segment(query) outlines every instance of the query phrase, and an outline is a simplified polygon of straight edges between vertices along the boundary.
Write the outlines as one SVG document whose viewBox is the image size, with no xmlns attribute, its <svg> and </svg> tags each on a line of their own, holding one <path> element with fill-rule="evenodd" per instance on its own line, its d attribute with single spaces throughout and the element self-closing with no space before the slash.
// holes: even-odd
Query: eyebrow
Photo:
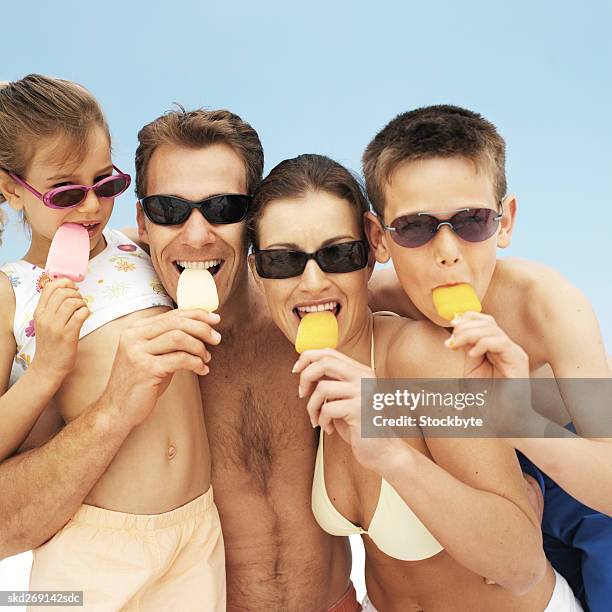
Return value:
<svg viewBox="0 0 612 612">
<path fill-rule="evenodd" d="M 67 179 L 71 179 L 73 176 L 73 174 L 60 174 L 48 178 L 46 182 L 59 182 Z M 100 176 L 103 174 L 110 172 L 112 173 L 113 168 L 112 164 L 107 166 L 104 170 L 97 172 L 95 176 Z"/>
<path fill-rule="evenodd" d="M 343 235 L 328 239 L 321 243 L 319 249 L 328 246 L 337 242 L 345 239 L 358 240 L 360 239 L 350 235 Z M 276 243 L 267 247 L 265 250 L 285 248 L 285 249 L 301 251 L 302 250 L 297 244 L 293 243 Z"/>
</svg>

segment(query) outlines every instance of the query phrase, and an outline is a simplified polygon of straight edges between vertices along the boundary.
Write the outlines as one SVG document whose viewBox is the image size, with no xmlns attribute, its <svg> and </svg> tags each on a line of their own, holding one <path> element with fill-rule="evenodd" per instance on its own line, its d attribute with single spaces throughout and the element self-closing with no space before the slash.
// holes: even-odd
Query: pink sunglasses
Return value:
<svg viewBox="0 0 612 612">
<path fill-rule="evenodd" d="M 55 188 L 42 194 L 14 173 L 10 172 L 8 173 L 10 177 L 29 191 L 38 198 L 48 207 L 54 209 L 69 209 L 79 206 L 85 199 L 89 191 L 93 190 L 97 197 L 102 198 L 113 198 L 118 196 L 124 192 L 129 186 L 131 182 L 131 177 L 121 171 L 113 164 L 113 169 L 118 173 L 104 178 L 91 186 L 79 185 L 67 185 Z"/>
</svg>

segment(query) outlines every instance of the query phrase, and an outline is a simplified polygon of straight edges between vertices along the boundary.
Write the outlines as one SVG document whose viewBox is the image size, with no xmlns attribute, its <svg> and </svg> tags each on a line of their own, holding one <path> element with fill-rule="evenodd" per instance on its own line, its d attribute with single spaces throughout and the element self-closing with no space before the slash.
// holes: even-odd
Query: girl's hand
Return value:
<svg viewBox="0 0 612 612">
<path fill-rule="evenodd" d="M 31 367 L 37 369 L 39 374 L 56 381 L 61 382 L 74 367 L 76 359 L 80 329 L 90 313 L 85 301 L 78 291 L 74 282 L 68 279 L 62 278 L 47 283 L 43 288 L 40 299 L 34 314 L 32 333 L 36 335 L 36 351 Z"/>
<path fill-rule="evenodd" d="M 397 450 L 408 448 L 402 441 L 396 438 L 361 438 L 361 378 L 377 378 L 373 370 L 333 349 L 304 351 L 296 363 L 292 371 L 299 374 L 299 397 L 310 396 L 307 403 L 307 410 L 313 427 L 320 426 L 326 433 L 331 434 L 335 431 L 351 446 L 355 457 L 363 467 L 379 472 L 383 469 L 388 460 L 392 460 Z"/>
</svg>

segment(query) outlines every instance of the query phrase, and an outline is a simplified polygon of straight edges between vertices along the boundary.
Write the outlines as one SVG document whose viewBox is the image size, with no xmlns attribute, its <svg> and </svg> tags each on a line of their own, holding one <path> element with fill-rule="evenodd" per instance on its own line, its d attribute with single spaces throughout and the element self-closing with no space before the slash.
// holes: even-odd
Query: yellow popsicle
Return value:
<svg viewBox="0 0 612 612">
<path fill-rule="evenodd" d="M 451 321 L 457 316 L 469 311 L 481 312 L 482 308 L 479 299 L 471 285 L 466 283 L 447 287 L 440 287 L 433 290 L 433 300 L 434 306 L 438 314 L 446 320 Z"/>
<path fill-rule="evenodd" d="M 180 275 L 177 290 L 177 304 L 180 309 L 193 309 L 200 308 L 212 313 L 217 309 L 219 304 L 217 291 L 215 282 L 212 276 L 207 270 L 201 269 L 184 269 Z"/>
<path fill-rule="evenodd" d="M 328 311 L 307 313 L 301 320 L 299 326 L 295 345 L 296 351 L 300 354 L 307 350 L 329 348 L 336 348 L 338 343 L 338 326 L 336 318 L 332 312 Z"/>
</svg>

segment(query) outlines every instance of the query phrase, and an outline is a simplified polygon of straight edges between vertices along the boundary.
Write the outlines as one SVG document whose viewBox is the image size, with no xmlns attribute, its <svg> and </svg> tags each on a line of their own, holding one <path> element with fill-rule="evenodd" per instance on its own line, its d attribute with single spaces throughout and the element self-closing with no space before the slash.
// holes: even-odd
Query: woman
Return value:
<svg viewBox="0 0 612 612">
<path fill-rule="evenodd" d="M 480 377 L 485 369 L 481 356 L 448 350 L 444 345 L 446 333 L 428 323 L 387 316 L 374 316 L 368 308 L 367 280 L 373 268 L 361 222 L 368 205 L 358 183 L 345 168 L 323 156 L 303 155 L 277 165 L 256 191 L 248 223 L 253 253 L 249 259 L 255 278 L 265 295 L 274 321 L 293 344 L 301 318 L 312 310 L 330 310 L 337 319 L 339 331 L 338 350 L 305 351 L 293 369 L 299 375 L 298 394 L 306 399 L 312 426 L 322 426 L 313 485 L 313 511 L 322 528 L 335 535 L 362 534 L 366 552 L 366 609 L 390 611 L 411 610 L 470 612 L 477 610 L 515 611 L 572 610 L 581 608 L 556 605 L 569 588 L 553 571 L 542 553 L 539 524 L 529 504 L 514 452 L 501 441 L 492 439 L 412 438 L 360 438 L 360 391 L 362 378 L 460 378 L 477 364 Z"/>
</svg>

